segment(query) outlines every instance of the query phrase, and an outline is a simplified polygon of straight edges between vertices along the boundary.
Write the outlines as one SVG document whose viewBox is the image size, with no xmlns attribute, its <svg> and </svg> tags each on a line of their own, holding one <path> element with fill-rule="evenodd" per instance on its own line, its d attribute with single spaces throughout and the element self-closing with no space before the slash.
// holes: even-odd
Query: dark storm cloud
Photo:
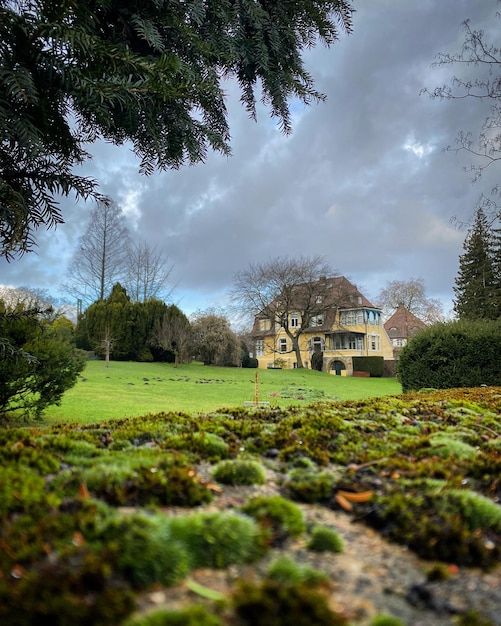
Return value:
<svg viewBox="0 0 501 626">
<path fill-rule="evenodd" d="M 232 138 L 232 157 L 210 154 L 206 163 L 144 178 L 137 174 L 138 163 L 126 148 L 95 145 L 93 162 L 85 170 L 101 182 L 103 191 L 119 202 L 128 213 L 133 234 L 163 246 L 174 266 L 173 277 L 182 306 L 191 309 L 221 302 L 235 272 L 248 264 L 279 255 L 325 255 L 333 267 L 362 286 L 371 300 L 388 280 L 423 277 L 429 295 L 449 302 L 465 231 L 458 231 L 450 217 L 468 220 L 482 191 L 488 192 L 494 184 L 495 171 L 489 173 L 480 184 L 472 185 L 462 166 L 470 164 L 467 155 L 443 151 L 444 146 L 452 145 L 459 130 L 477 131 L 488 112 L 488 103 L 432 100 L 420 91 L 449 81 L 459 68 L 431 68 L 438 52 L 459 52 L 463 37 L 461 22 L 470 17 L 473 26 L 499 30 L 495 0 L 358 0 L 353 35 L 343 37 L 330 49 L 319 47 L 307 54 L 307 67 L 328 99 L 305 109 L 293 102 L 294 134 L 285 138 L 260 105 L 257 124 L 250 120 L 241 105 L 234 85 L 228 84 L 228 107 Z M 46 275 L 51 285 L 64 270 L 77 236 L 84 230 L 89 208 L 67 208 L 67 224 L 48 236 L 40 235 L 39 257 L 12 263 L 0 282 L 29 284 L 31 275 L 42 282 Z"/>
</svg>

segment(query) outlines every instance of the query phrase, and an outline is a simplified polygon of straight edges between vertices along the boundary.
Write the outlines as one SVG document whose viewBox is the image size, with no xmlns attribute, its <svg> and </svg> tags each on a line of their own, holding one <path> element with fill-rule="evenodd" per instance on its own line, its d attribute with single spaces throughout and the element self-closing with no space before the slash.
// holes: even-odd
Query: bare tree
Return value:
<svg viewBox="0 0 501 626">
<path fill-rule="evenodd" d="M 451 65 L 459 67 L 459 73 L 451 78 L 449 83 L 430 90 L 422 90 L 433 98 L 450 99 L 461 99 L 470 98 L 491 103 L 490 114 L 485 117 L 478 132 L 477 140 L 473 140 L 474 134 L 470 131 L 461 130 L 457 135 L 455 148 L 449 146 L 447 150 L 462 150 L 471 154 L 475 163 L 465 169 L 472 172 L 474 180 L 478 180 L 486 168 L 501 160 L 501 48 L 486 40 L 484 30 L 474 30 L 469 19 L 463 22 L 464 39 L 461 51 L 457 53 L 439 53 L 433 67 Z M 472 76 L 465 77 L 463 71 L 467 68 L 473 69 Z M 498 20 L 501 16 L 497 11 L 495 15 Z"/>
<path fill-rule="evenodd" d="M 96 205 L 90 217 L 86 231 L 79 241 L 78 247 L 74 255 L 66 274 L 68 280 L 62 285 L 62 289 L 73 297 L 82 300 L 85 305 L 105 298 L 110 292 L 114 284 L 120 281 L 125 272 L 129 234 L 125 221 L 125 217 L 120 207 L 112 201 L 100 201 Z"/>
<path fill-rule="evenodd" d="M 167 301 L 170 297 L 174 288 L 167 289 L 168 282 L 173 266 L 168 264 L 168 259 L 162 251 L 146 242 L 129 240 L 127 251 L 127 260 L 126 273 L 123 283 L 132 301 L 144 302 L 153 297 Z"/>
<path fill-rule="evenodd" d="M 205 311 L 197 311 L 194 315 L 192 320 L 193 342 L 194 354 L 207 365 L 230 366 L 237 366 L 241 364 L 241 349 L 240 342 L 237 336 L 231 329 L 229 321 L 224 314 L 216 312 L 213 308 Z"/>
<path fill-rule="evenodd" d="M 163 350 L 173 352 L 175 359 L 175 367 L 186 361 L 190 358 L 190 349 L 192 345 L 192 330 L 189 321 L 184 314 L 170 311 L 167 311 L 161 320 L 157 320 L 152 335 L 152 345 L 160 347 Z"/>
<path fill-rule="evenodd" d="M 105 359 L 105 367 L 107 368 L 109 367 L 110 357 L 113 350 L 113 346 L 114 340 L 111 335 L 110 326 L 109 324 L 106 324 L 103 337 L 100 343 L 100 349 L 103 351 Z"/>
<path fill-rule="evenodd" d="M 383 315 L 387 320 L 395 311 L 399 305 L 403 305 L 408 311 L 423 321 L 428 324 L 444 321 L 443 305 L 439 300 L 426 297 L 424 282 L 422 278 L 412 278 L 407 281 L 400 281 L 396 280 L 388 282 L 385 288 L 381 290 L 378 296 L 378 305 L 383 311 Z"/>
<path fill-rule="evenodd" d="M 235 275 L 230 297 L 237 310 L 269 321 L 271 329 L 282 327 L 291 341 L 292 350 L 295 354 L 298 367 L 303 367 L 299 339 L 306 329 L 324 324 L 326 314 L 342 304 L 346 305 L 350 295 L 344 281 L 333 281 L 334 272 L 323 256 L 292 258 L 284 257 L 276 257 L 264 263 L 252 264 L 246 269 Z M 351 285 L 351 296 L 354 289 Z"/>
</svg>

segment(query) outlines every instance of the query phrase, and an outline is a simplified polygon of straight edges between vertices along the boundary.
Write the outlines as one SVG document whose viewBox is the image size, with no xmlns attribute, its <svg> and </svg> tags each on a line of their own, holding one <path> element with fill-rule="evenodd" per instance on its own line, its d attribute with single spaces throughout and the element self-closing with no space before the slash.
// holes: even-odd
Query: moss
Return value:
<svg viewBox="0 0 501 626">
<path fill-rule="evenodd" d="M 29 512 L 35 515 L 37 510 L 41 509 L 45 511 L 59 503 L 59 498 L 54 494 L 49 493 L 46 487 L 46 481 L 33 469 L 27 467 L 21 468 L 14 466 L 7 466 L 5 467 L 0 467 L 0 518 L 7 516 L 9 514 L 16 513 Z"/>
<path fill-rule="evenodd" d="M 180 610 L 167 610 L 163 609 L 154 611 L 146 615 L 130 619 L 125 622 L 123 626 L 222 626 L 223 623 L 220 618 L 209 611 L 206 607 L 199 605 L 195 605 L 188 608 Z"/>
<path fill-rule="evenodd" d="M 468 491 L 434 489 L 421 482 L 409 484 L 401 487 L 407 490 L 403 493 L 396 488 L 385 496 L 376 498 L 366 518 L 367 522 L 373 524 L 392 540 L 408 546 L 423 558 L 489 569 L 497 564 L 501 555 L 501 549 L 499 523 L 499 506 L 478 495 Z"/>
<path fill-rule="evenodd" d="M 332 497 L 334 488 L 336 482 L 336 478 L 332 473 L 325 471 L 319 472 L 312 469 L 297 468 L 289 472 L 284 488 L 287 496 L 299 501 L 309 503 L 326 502 Z"/>
<path fill-rule="evenodd" d="M 267 577 L 280 583 L 285 584 L 291 584 L 304 583 L 315 586 L 323 582 L 328 582 L 329 579 L 326 573 L 319 570 L 298 564 L 291 558 L 284 556 L 275 560 L 270 566 L 267 571 Z"/>
<path fill-rule="evenodd" d="M 440 563 L 436 563 L 426 570 L 426 577 L 427 581 L 432 582 L 438 582 L 447 580 L 451 578 L 452 574 L 450 568 L 446 564 Z"/>
<path fill-rule="evenodd" d="M 163 505 L 194 506 L 205 503 L 210 502 L 213 496 L 211 491 L 198 477 L 196 473 L 192 468 L 175 466 L 163 468 L 157 466 L 145 467 L 139 467 L 107 466 L 97 465 L 83 473 L 82 477 L 91 493 L 109 504 L 117 506 Z"/>
<path fill-rule="evenodd" d="M 389 615 L 385 614 L 381 614 L 374 617 L 370 622 L 369 626 L 405 626 L 405 622 L 396 617 Z"/>
<path fill-rule="evenodd" d="M 306 529 L 303 513 L 299 507 L 292 502 L 280 496 L 257 496 L 250 499 L 241 509 L 243 513 L 250 516 L 256 520 L 263 530 L 266 542 L 272 546 L 282 546 L 288 537 L 296 537 L 302 534 Z"/>
<path fill-rule="evenodd" d="M 172 537 L 181 542 L 188 552 L 191 568 L 205 567 L 224 568 L 232 564 L 239 564 L 253 561 L 260 554 L 260 532 L 254 521 L 249 518 L 237 513 L 199 513 L 178 518 L 174 518 L 171 522 Z"/>
<path fill-rule="evenodd" d="M 249 460 L 234 459 L 236 460 L 225 460 L 221 461 L 213 468 L 212 473 L 213 479 L 220 483 L 232 485 L 256 485 L 264 484 L 266 480 L 266 475 L 263 467 L 260 463 Z"/>
<path fill-rule="evenodd" d="M 435 454 L 442 458 L 446 459 L 452 456 L 462 459 L 466 458 L 470 459 L 474 457 L 478 454 L 478 450 L 472 446 L 458 438 L 453 438 L 452 436 L 445 433 L 437 433 L 430 438 L 431 447 L 430 454 Z"/>
<path fill-rule="evenodd" d="M 119 623 L 132 612 L 134 605 L 134 596 L 126 581 L 115 573 L 113 566 L 114 554 L 108 551 L 94 552 L 84 547 L 71 549 L 43 561 L 33 568 L 24 572 L 18 580 L 0 580 L 0 623 L 12 626 L 31 626 L 35 624 L 52 624 L 60 626 L 86 626 L 90 624 L 103 626 Z"/>
<path fill-rule="evenodd" d="M 282 584 L 274 580 L 266 579 L 260 584 L 241 581 L 233 596 L 233 603 L 238 616 L 243 625 L 254 626 L 258 624 L 262 626 L 313 626 L 343 626 L 348 623 L 344 616 L 336 613 L 331 609 L 325 595 L 303 583 L 295 584 Z"/>
<path fill-rule="evenodd" d="M 128 580 L 137 588 L 145 587 L 153 583 L 157 583 L 169 586 L 179 582 L 185 578 L 189 571 L 189 556 L 185 547 L 180 541 L 172 537 L 168 518 L 160 515 L 148 516 L 138 514 L 132 516 L 114 519 L 102 530 L 101 539 L 106 541 L 106 545 L 111 546 L 116 550 L 117 556 L 116 560 L 118 569 L 123 575 Z"/>
<path fill-rule="evenodd" d="M 343 552 L 344 548 L 343 540 L 337 531 L 327 527 L 317 526 L 312 529 L 307 546 L 309 550 L 320 552 L 329 552 L 338 553 Z"/>
<path fill-rule="evenodd" d="M 455 622 L 454 622 L 456 626 L 495 626 L 495 623 L 491 620 L 487 618 L 480 613 L 474 610 L 471 610 L 455 618 Z"/>
</svg>

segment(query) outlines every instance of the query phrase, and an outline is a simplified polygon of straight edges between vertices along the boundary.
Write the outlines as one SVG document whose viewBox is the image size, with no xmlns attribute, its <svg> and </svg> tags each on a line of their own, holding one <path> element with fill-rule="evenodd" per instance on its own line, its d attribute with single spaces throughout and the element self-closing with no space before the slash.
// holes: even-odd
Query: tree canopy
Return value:
<svg viewBox="0 0 501 626">
<path fill-rule="evenodd" d="M 302 51 L 321 41 L 330 46 L 343 30 L 350 32 L 353 9 L 349 0 L 238 0 L 110 0 L 0 0 L 0 231 L 1 253 L 8 258 L 33 248 L 35 228 L 53 226 L 64 220 L 57 202 L 57 194 L 99 198 L 96 181 L 75 173 L 74 167 L 89 159 L 88 144 L 101 139 L 120 145 L 129 142 L 140 161 L 140 171 L 146 173 L 204 160 L 209 148 L 228 154 L 230 137 L 225 106 L 225 80 L 236 79 L 241 90 L 241 100 L 252 118 L 256 116 L 256 92 L 287 133 L 292 129 L 288 100 L 295 97 L 306 103 L 323 98 L 303 64 Z"/>
<path fill-rule="evenodd" d="M 443 321 L 443 314 L 442 305 L 439 300 L 426 297 L 425 286 L 422 278 L 411 278 L 406 281 L 393 280 L 388 282 L 384 288 L 380 291 L 377 299 L 378 305 L 383 311 L 384 316 L 387 320 L 396 310 L 401 304 L 411 313 L 420 319 L 424 322 L 429 324 Z"/>
</svg>

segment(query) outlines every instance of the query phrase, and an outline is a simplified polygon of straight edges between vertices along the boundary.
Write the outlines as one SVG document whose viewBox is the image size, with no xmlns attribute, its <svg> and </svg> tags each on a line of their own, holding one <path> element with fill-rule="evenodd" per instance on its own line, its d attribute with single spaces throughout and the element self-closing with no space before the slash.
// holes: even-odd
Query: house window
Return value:
<svg viewBox="0 0 501 626">
<path fill-rule="evenodd" d="M 292 313 L 290 317 L 290 327 L 293 328 L 298 328 L 299 326 L 299 314 L 295 313 Z"/>
<path fill-rule="evenodd" d="M 317 295 L 316 302 L 317 304 L 321 304 L 323 301 L 323 296 L 319 295 L 318 297 Z"/>
<path fill-rule="evenodd" d="M 375 351 L 380 351 L 380 336 L 378 335 L 372 334 L 374 335 L 370 335 L 370 350 Z"/>
<path fill-rule="evenodd" d="M 322 326 L 324 322 L 324 318 L 323 315 L 316 315 L 318 316 L 313 316 L 311 319 L 311 327 L 313 327 Z"/>
<path fill-rule="evenodd" d="M 338 334 L 340 335 L 336 335 L 333 344 L 334 342 L 334 349 L 337 350 L 342 350 L 346 349 L 346 344 L 347 346 L 346 340 L 346 336 L 343 334 Z"/>
<path fill-rule="evenodd" d="M 288 352 L 287 351 L 287 340 L 284 338 L 280 338 L 279 340 L 278 347 L 278 351 L 282 353 Z"/>
<path fill-rule="evenodd" d="M 267 319 L 263 319 L 259 320 L 259 330 L 262 331 L 266 331 L 270 329 L 270 321 Z"/>
<path fill-rule="evenodd" d="M 255 345 L 256 355 L 257 356 L 264 356 L 264 340 L 257 340 Z"/>
<path fill-rule="evenodd" d="M 349 349 L 352 350 L 356 350 L 357 347 L 356 338 L 354 335 L 350 335 L 348 339 L 349 345 Z"/>
<path fill-rule="evenodd" d="M 407 341 L 405 338 L 397 338 L 392 340 L 392 343 L 394 347 L 402 347 L 406 345 Z"/>
<path fill-rule="evenodd" d="M 353 325 L 364 324 L 364 312 L 361 308 L 360 310 L 355 310 L 345 311 L 340 314 L 340 324 L 348 326 Z"/>
</svg>

